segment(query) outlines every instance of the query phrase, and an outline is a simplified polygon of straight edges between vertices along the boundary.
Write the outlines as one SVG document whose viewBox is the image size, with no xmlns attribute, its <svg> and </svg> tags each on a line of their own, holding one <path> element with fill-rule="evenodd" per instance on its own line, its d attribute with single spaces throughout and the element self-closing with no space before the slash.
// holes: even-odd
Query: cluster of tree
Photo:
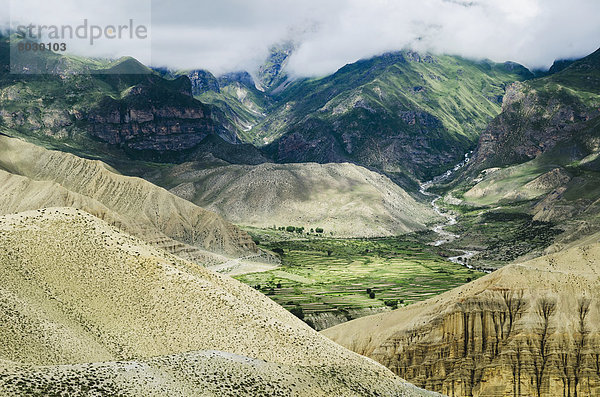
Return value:
<svg viewBox="0 0 600 397">
<path fill-rule="evenodd" d="M 305 229 L 304 227 L 296 226 L 281 226 L 277 227 L 274 224 L 273 229 L 281 231 L 285 231 L 290 233 L 294 233 L 295 232 L 299 234 L 300 234 L 304 233 Z M 316 233 L 318 234 L 322 234 L 324 233 L 324 229 L 319 227 L 315 228 L 311 228 L 309 232 L 306 232 L 307 235 Z"/>
<path fill-rule="evenodd" d="M 385 299 L 384 304 L 389 307 L 393 310 L 397 309 L 399 304 L 403 304 L 404 302 L 404 300 L 399 300 L 395 299 L 397 300 L 386 300 Z"/>
</svg>

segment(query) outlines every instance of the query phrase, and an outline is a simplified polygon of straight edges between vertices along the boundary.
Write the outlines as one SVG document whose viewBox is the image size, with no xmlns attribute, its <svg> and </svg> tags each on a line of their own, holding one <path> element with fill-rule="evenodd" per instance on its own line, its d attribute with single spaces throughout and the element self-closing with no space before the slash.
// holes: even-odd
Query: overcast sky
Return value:
<svg viewBox="0 0 600 397">
<path fill-rule="evenodd" d="M 135 55 L 145 62 L 177 69 L 205 68 L 217 74 L 242 69 L 253 70 L 264 59 L 271 44 L 292 39 L 298 46 L 289 62 L 289 71 L 300 76 L 313 76 L 331 73 L 348 63 L 388 51 L 410 48 L 437 53 L 455 54 L 477 59 L 488 58 L 497 61 L 515 61 L 532 68 L 549 67 L 554 59 L 584 56 L 600 47 L 600 0 L 262 0 L 182 0 L 156 1 L 152 2 L 151 27 L 151 55 L 143 43 L 125 40 L 101 40 L 92 48 L 71 47 L 81 52 L 105 56 Z M 98 24 L 120 23 L 131 18 L 144 22 L 150 16 L 148 0 L 105 0 L 101 1 L 49 0 L 14 0 L 11 9 L 12 21 L 41 23 L 73 23 L 84 18 Z M 8 22 L 4 12 L 2 22 Z"/>
</svg>

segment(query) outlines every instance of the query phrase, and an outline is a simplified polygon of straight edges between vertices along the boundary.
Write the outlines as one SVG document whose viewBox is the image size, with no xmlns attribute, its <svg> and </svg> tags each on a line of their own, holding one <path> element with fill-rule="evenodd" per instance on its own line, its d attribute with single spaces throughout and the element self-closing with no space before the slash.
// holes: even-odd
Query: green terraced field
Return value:
<svg viewBox="0 0 600 397">
<path fill-rule="evenodd" d="M 301 308 L 304 315 L 328 312 L 344 313 L 347 309 L 357 309 L 407 305 L 433 296 L 477 278 L 482 274 L 444 260 L 438 253 L 436 248 L 422 243 L 418 234 L 393 238 L 365 239 L 343 239 L 309 238 L 302 240 L 272 241 L 263 243 L 263 247 L 273 250 L 283 249 L 282 266 L 276 270 L 260 273 L 254 273 L 236 277 L 240 281 L 259 289 L 276 302 L 295 313 Z M 367 292 L 368 288 L 375 294 L 372 299 Z"/>
</svg>

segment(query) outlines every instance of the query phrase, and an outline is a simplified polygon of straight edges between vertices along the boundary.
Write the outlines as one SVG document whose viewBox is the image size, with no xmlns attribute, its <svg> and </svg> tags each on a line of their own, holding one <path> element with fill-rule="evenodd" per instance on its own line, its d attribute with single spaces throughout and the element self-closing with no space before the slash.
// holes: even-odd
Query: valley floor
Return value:
<svg viewBox="0 0 600 397">
<path fill-rule="evenodd" d="M 417 233 L 394 237 L 366 239 L 340 239 L 310 236 L 292 239 L 288 233 L 273 230 L 249 229 L 256 242 L 264 239 L 259 246 L 281 254 L 282 266 L 275 269 L 235 276 L 237 279 L 259 290 L 318 330 L 324 329 L 352 319 L 403 306 L 429 298 L 478 278 L 484 273 L 451 262 L 442 256 L 451 254 L 440 247 L 432 246 L 426 243 L 434 236 L 429 232 Z"/>
</svg>

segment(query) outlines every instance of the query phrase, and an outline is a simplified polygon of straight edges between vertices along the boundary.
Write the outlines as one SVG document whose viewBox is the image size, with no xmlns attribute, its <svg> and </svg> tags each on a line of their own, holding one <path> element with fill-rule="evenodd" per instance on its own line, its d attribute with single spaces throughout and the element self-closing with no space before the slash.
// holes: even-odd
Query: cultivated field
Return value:
<svg viewBox="0 0 600 397">
<path fill-rule="evenodd" d="M 301 240 L 265 241 L 263 247 L 276 251 L 283 250 L 281 267 L 270 271 L 243 275 L 235 278 L 258 289 L 280 304 L 300 317 L 304 316 L 309 324 L 319 315 L 328 313 L 346 320 L 370 313 L 364 309 L 384 310 L 417 302 L 441 293 L 479 277 L 480 273 L 449 262 L 438 254 L 438 249 L 420 242 L 422 235 L 416 234 L 395 238 L 361 239 L 308 238 Z M 322 324 L 313 324 L 318 328 L 322 328 Z"/>
</svg>

